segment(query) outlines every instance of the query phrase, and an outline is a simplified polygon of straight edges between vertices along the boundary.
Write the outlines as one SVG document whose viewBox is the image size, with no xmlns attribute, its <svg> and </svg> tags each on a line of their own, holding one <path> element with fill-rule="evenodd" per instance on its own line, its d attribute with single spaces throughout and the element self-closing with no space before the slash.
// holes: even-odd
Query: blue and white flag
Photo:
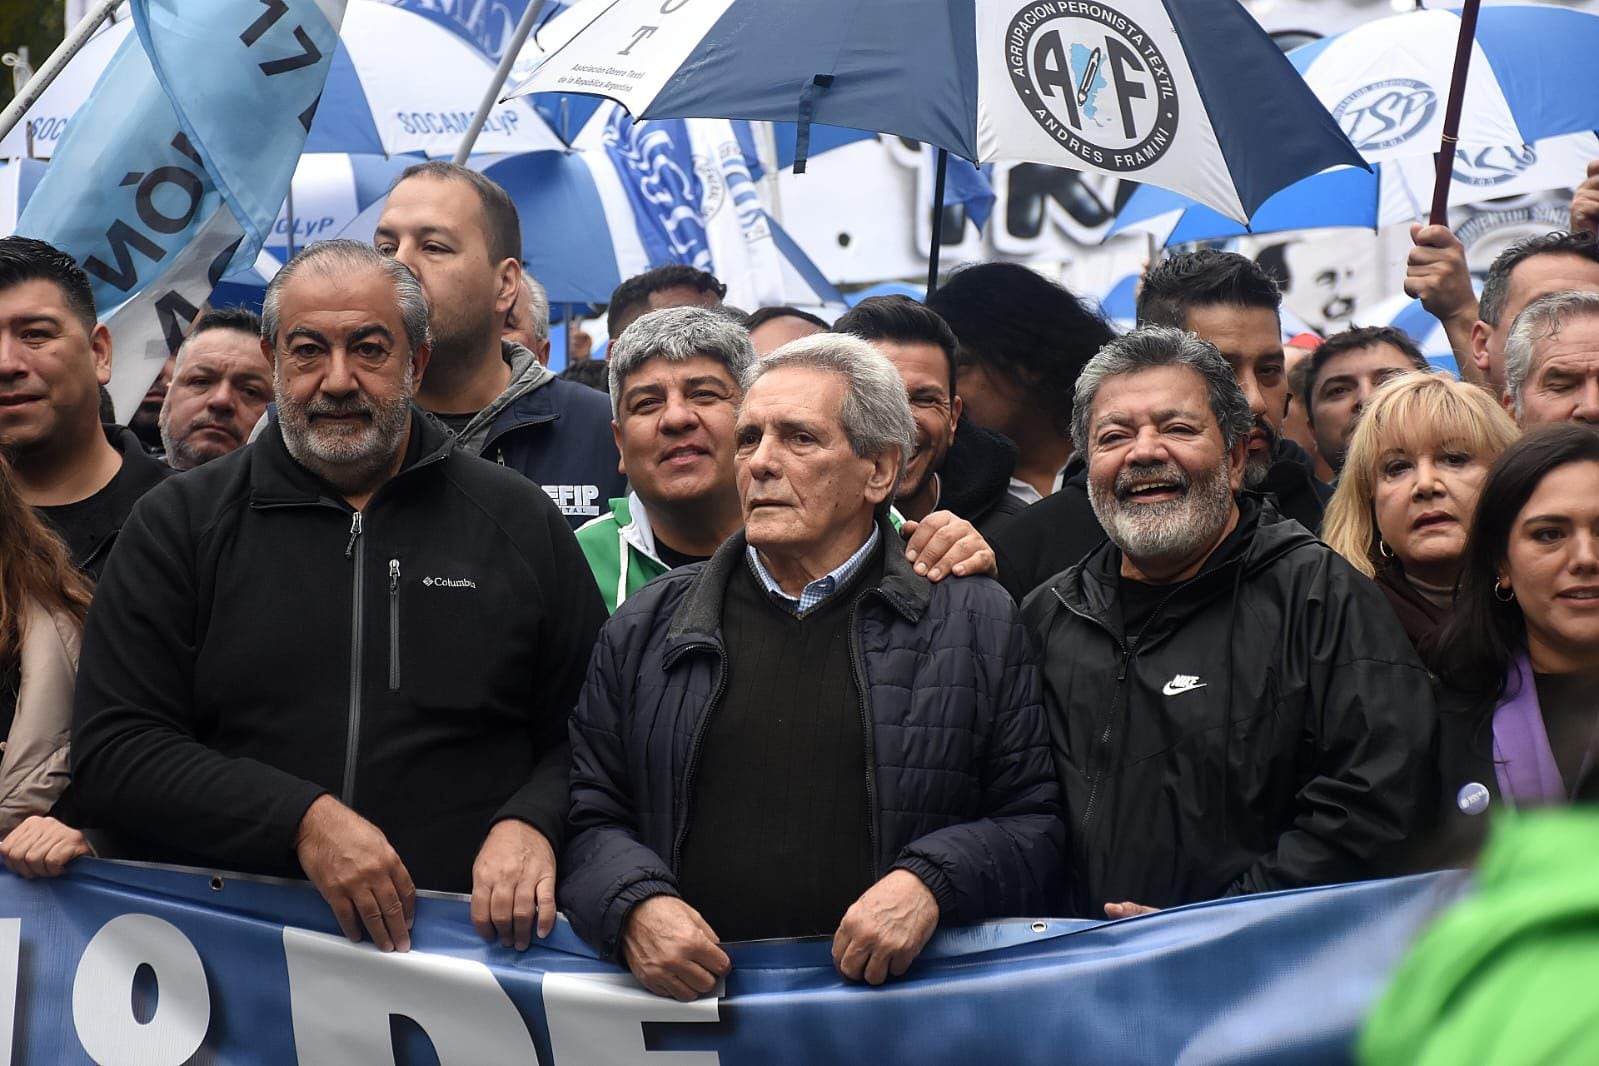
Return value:
<svg viewBox="0 0 1599 1066">
<path fill-rule="evenodd" d="M 325 83 L 345 5 L 342 0 L 131 0 L 138 35 L 125 39 L 85 107 L 78 111 L 19 221 L 19 231 L 49 241 L 76 256 L 89 275 L 97 304 L 114 335 L 112 397 L 120 416 L 132 411 L 230 263 L 252 263 L 273 225 Z"/>
</svg>

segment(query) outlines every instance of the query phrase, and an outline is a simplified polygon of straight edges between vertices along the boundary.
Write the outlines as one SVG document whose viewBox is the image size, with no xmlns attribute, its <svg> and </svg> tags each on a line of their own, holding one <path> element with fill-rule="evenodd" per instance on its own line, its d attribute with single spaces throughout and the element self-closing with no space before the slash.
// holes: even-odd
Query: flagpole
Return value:
<svg viewBox="0 0 1599 1066">
<path fill-rule="evenodd" d="M 542 9 L 545 5 L 545 0 L 531 0 L 501 58 L 491 84 L 485 94 L 474 117 L 455 154 L 453 162 L 458 165 L 465 165 L 490 111 L 498 100 L 511 70 Z"/>
<path fill-rule="evenodd" d="M 1460 26 L 1451 84 L 1447 101 L 1441 143 L 1437 158 L 1434 190 L 1429 220 L 1432 225 L 1448 225 L 1448 199 L 1467 77 L 1473 47 L 1480 0 L 1465 0 L 1460 16 Z"/>
<path fill-rule="evenodd" d="M 937 152 L 931 233 L 931 242 L 926 292 L 930 297 L 937 287 L 940 260 L 948 154 L 947 149 L 940 147 Z"/>
<path fill-rule="evenodd" d="M 9 133 L 61 72 L 67 64 L 85 45 L 104 21 L 111 15 L 122 0 L 99 0 L 84 16 L 0 115 L 0 139 Z"/>
</svg>

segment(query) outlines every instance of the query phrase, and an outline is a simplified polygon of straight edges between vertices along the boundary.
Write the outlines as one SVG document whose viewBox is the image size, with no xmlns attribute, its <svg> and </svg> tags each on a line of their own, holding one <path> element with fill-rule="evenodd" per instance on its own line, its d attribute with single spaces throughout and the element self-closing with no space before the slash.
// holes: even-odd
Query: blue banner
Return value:
<svg viewBox="0 0 1599 1066">
<path fill-rule="evenodd" d="M 733 970 L 718 993 L 686 1005 L 645 993 L 624 971 L 600 962 L 562 921 L 550 939 L 521 954 L 479 940 L 460 896 L 419 899 L 411 953 L 390 955 L 343 939 L 319 895 L 303 885 L 83 860 L 64 879 L 28 882 L 0 874 L 0 1060 L 22 1063 L 176 1066 L 183 1063 L 417 1064 L 590 1066 L 947 1063 L 1346 1063 L 1356 1027 L 1415 933 L 1462 888 L 1458 875 L 1437 875 L 1207 903 L 1117 923 L 1056 920 L 1012 921 L 938 933 L 906 977 L 877 989 L 846 983 L 833 971 L 827 939 L 731 945 Z"/>
</svg>

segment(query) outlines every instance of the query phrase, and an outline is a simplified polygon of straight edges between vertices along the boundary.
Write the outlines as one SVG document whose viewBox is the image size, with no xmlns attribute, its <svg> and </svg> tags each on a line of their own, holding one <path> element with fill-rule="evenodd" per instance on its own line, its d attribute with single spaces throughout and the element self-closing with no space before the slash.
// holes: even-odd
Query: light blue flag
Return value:
<svg viewBox="0 0 1599 1066">
<path fill-rule="evenodd" d="M 252 263 L 284 197 L 327 75 L 345 0 L 132 0 L 138 34 L 123 42 L 86 104 L 77 113 L 18 223 L 18 232 L 48 241 L 73 255 L 89 274 L 97 306 L 113 333 L 112 397 L 120 417 L 130 414 L 229 265 Z"/>
<path fill-rule="evenodd" d="M 248 256 L 253 258 L 268 235 L 288 189 L 330 68 L 343 16 L 344 0 L 235 0 L 132 0 L 136 28 L 152 65 L 184 129 L 247 235 Z"/>
</svg>

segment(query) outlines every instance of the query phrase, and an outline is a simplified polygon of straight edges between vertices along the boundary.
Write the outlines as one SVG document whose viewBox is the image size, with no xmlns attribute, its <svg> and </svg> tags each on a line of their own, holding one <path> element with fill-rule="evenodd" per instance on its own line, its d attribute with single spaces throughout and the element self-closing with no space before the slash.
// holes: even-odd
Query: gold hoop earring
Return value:
<svg viewBox="0 0 1599 1066">
<path fill-rule="evenodd" d="M 1493 587 L 1493 593 L 1496 600 L 1501 603 L 1507 604 L 1515 600 L 1515 596 L 1513 589 L 1505 585 L 1497 578 Z"/>
</svg>

